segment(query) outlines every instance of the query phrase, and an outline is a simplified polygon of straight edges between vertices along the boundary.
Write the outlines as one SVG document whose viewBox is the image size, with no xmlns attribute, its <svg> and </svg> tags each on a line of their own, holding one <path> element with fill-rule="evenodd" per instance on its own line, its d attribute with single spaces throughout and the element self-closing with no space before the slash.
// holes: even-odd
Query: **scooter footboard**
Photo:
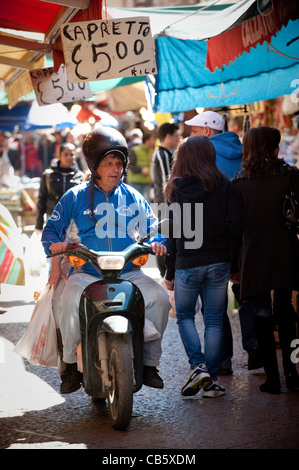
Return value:
<svg viewBox="0 0 299 470">
<path fill-rule="evenodd" d="M 79 312 L 80 312 L 80 320 L 82 351 L 84 386 L 86 393 L 95 396 L 103 397 L 101 378 L 101 374 L 99 370 L 98 345 L 98 332 L 105 331 L 110 334 L 126 334 L 126 331 L 113 331 L 112 324 L 119 325 L 118 321 L 113 322 L 113 317 L 122 317 L 127 320 L 127 324 L 132 331 L 131 335 L 132 340 L 135 380 L 136 385 L 134 391 L 138 391 L 142 385 L 143 353 L 144 304 L 143 296 L 137 286 L 129 281 L 119 279 L 111 281 L 100 280 L 88 286 L 84 291 L 81 297 Z"/>
</svg>

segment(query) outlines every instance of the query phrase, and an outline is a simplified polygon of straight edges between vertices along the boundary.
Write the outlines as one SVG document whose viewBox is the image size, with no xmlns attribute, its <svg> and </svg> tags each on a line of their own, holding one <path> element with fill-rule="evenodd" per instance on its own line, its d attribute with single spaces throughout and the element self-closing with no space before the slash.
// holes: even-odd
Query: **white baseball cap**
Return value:
<svg viewBox="0 0 299 470">
<path fill-rule="evenodd" d="M 219 114 L 215 112 L 211 111 L 206 111 L 193 117 L 192 119 L 185 121 L 185 124 L 190 126 L 209 127 L 216 130 L 223 131 L 225 124 L 223 117 Z"/>
</svg>

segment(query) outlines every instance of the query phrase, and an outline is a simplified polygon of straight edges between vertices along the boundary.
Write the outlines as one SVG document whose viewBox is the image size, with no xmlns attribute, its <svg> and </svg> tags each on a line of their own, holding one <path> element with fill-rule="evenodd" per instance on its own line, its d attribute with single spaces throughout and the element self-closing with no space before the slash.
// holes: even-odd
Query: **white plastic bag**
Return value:
<svg viewBox="0 0 299 470">
<path fill-rule="evenodd" d="M 153 323 L 151 321 L 146 318 L 145 317 L 144 330 L 144 342 L 152 341 L 161 337 L 161 335 L 155 327 Z"/>
<path fill-rule="evenodd" d="M 47 285 L 35 305 L 29 325 L 26 331 L 13 350 L 15 352 L 28 360 L 31 364 L 38 365 L 43 365 L 49 367 L 58 368 L 58 349 L 56 328 L 52 305 L 54 290 L 48 285 Z"/>
<path fill-rule="evenodd" d="M 25 266 L 27 271 L 29 275 L 36 277 L 40 275 L 42 271 L 47 265 L 47 259 L 42 245 L 41 238 L 41 233 L 33 232 L 31 236 L 27 241 L 24 259 L 25 261 Z"/>
</svg>

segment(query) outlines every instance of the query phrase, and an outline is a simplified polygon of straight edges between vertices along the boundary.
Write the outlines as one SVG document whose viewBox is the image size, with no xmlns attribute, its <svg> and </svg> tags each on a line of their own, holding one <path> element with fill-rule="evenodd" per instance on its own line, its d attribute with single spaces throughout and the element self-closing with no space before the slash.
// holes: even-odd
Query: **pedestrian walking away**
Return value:
<svg viewBox="0 0 299 470">
<path fill-rule="evenodd" d="M 211 140 L 203 136 L 193 136 L 184 140 L 178 147 L 172 173 L 165 190 L 165 198 L 169 204 L 180 205 L 180 214 L 172 216 L 172 210 L 169 214 L 182 229 L 181 235 L 167 239 L 167 247 L 165 285 L 170 290 L 174 289 L 178 329 L 190 364 L 191 374 L 181 391 L 183 396 L 195 395 L 203 387 L 203 397 L 213 397 L 225 394 L 224 388 L 216 382 L 220 365 L 223 335 L 223 318 L 226 311 L 226 302 L 228 282 L 230 277 L 230 243 L 233 238 L 240 236 L 242 229 L 242 209 L 240 199 L 232 184 L 216 167 L 216 153 Z M 198 295 L 203 299 L 204 305 L 205 347 L 203 352 L 199 336 L 195 324 L 195 308 Z M 186 211 L 191 214 L 190 225 L 194 230 L 195 237 L 202 232 L 200 243 L 194 238 L 189 240 L 184 225 L 186 218 Z M 197 228 L 198 219 L 195 215 L 198 208 L 202 208 L 202 221 Z"/>
<path fill-rule="evenodd" d="M 283 359 L 283 367 L 287 389 L 299 389 L 299 379 L 295 364 L 292 360 L 293 349 L 293 341 L 296 337 L 296 316 L 292 303 L 292 290 L 299 290 L 299 242 L 296 230 L 287 227 L 283 215 L 283 205 L 288 186 L 288 178 L 291 178 L 295 198 L 299 201 L 299 172 L 297 168 L 289 165 L 279 158 L 280 130 L 264 126 L 248 130 L 244 137 L 243 148 L 242 170 L 234 177 L 233 184 L 242 198 L 244 206 L 244 227 L 242 255 L 240 273 L 232 276 L 240 280 L 240 296 L 254 316 L 254 321 L 259 350 L 266 375 L 266 382 L 259 387 L 261 391 L 279 395 L 281 387 L 274 334 L 275 323 L 278 330 Z M 238 250 L 234 250 L 235 256 L 238 256 Z M 272 299 L 271 292 L 275 292 Z M 233 265 L 237 264 L 236 258 Z"/>
<path fill-rule="evenodd" d="M 216 154 L 216 164 L 219 170 L 230 179 L 234 177 L 236 173 L 240 171 L 242 159 L 242 145 L 237 133 L 230 131 L 224 131 L 225 125 L 225 120 L 220 114 L 213 111 L 206 111 L 195 116 L 184 123 L 191 127 L 191 135 L 202 135 L 210 138 L 215 148 Z M 261 367 L 261 363 L 258 356 L 257 343 L 252 316 L 247 314 L 246 308 L 239 298 L 238 284 L 233 284 L 232 289 L 238 303 L 238 310 L 242 335 L 242 342 L 243 348 L 248 352 L 248 369 L 250 370 Z M 224 316 L 224 331 L 222 353 L 221 367 L 219 373 L 221 375 L 228 375 L 232 374 L 233 342 L 232 332 L 229 318 L 227 312 Z M 204 312 L 204 305 L 202 305 L 202 312 Z"/>
</svg>

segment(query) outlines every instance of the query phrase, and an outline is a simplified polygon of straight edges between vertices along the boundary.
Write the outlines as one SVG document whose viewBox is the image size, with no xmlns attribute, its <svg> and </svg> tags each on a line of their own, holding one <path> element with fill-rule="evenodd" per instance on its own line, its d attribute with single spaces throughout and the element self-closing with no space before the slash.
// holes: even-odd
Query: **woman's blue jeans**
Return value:
<svg viewBox="0 0 299 470">
<path fill-rule="evenodd" d="M 193 268 L 176 270 L 175 277 L 175 299 L 177 322 L 180 335 L 192 369 L 205 362 L 210 374 L 212 380 L 216 380 L 218 370 L 220 366 L 223 335 L 223 318 L 226 307 L 226 303 L 228 284 L 230 276 L 230 263 L 226 262 L 222 262 Z M 205 326 L 204 339 L 204 346 L 205 353 L 202 352 L 201 343 L 195 323 L 195 308 L 198 295 L 204 300 L 204 322 Z"/>
</svg>

